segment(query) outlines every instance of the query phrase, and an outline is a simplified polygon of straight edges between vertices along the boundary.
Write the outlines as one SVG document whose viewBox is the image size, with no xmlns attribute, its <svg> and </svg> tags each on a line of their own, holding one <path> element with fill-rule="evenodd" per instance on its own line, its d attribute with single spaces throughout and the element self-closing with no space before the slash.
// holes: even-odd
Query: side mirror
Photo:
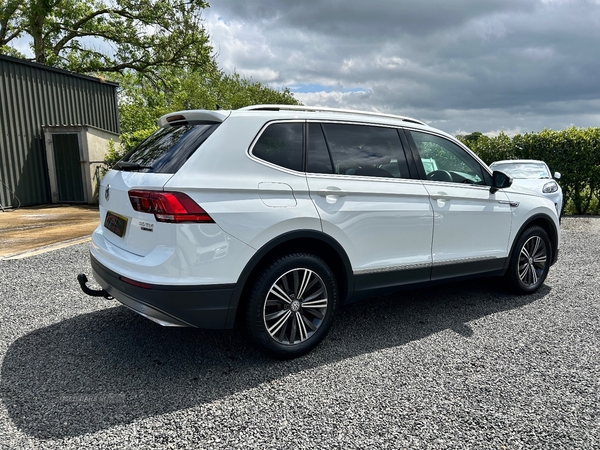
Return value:
<svg viewBox="0 0 600 450">
<path fill-rule="evenodd" d="M 501 189 L 510 187 L 512 185 L 513 179 L 508 175 L 502 172 L 498 171 L 493 171 L 492 178 L 492 186 L 490 189 L 490 193 L 494 193 Z"/>
<path fill-rule="evenodd" d="M 557 180 L 560 180 L 561 176 L 562 175 L 558 172 L 555 172 L 553 178 Z"/>
</svg>

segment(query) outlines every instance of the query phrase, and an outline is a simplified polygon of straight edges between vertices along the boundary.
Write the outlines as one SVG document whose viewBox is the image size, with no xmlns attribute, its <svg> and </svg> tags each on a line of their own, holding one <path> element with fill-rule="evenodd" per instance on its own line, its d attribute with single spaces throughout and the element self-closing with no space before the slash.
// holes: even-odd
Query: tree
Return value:
<svg viewBox="0 0 600 450">
<path fill-rule="evenodd" d="M 127 152 L 157 129 L 156 121 L 158 117 L 170 112 L 187 109 L 235 109 L 254 104 L 301 104 L 293 96 L 288 88 L 279 91 L 251 79 L 244 78 L 239 73 L 227 74 L 217 70 L 216 66 L 212 70 L 200 71 L 189 69 L 163 69 L 158 72 L 161 82 L 159 87 L 153 81 L 135 73 L 127 73 L 117 78 L 120 84 L 119 107 L 122 133 L 120 139 L 121 149 L 113 148 L 105 160 L 106 167 L 111 167 Z"/>
<path fill-rule="evenodd" d="M 201 12 L 209 4 L 201 0 L 0 0 L 0 53 L 16 55 L 16 50 L 10 46 L 18 37 L 30 35 L 34 61 L 80 73 L 123 73 L 133 71 L 155 80 L 161 68 L 172 67 L 190 67 L 199 68 L 213 65 L 212 49 L 208 42 L 208 37 L 202 25 Z"/>
<path fill-rule="evenodd" d="M 121 150 L 114 146 L 109 154 L 108 160 L 118 159 L 122 151 L 130 149 L 156 129 L 156 119 L 167 112 L 184 109 L 234 109 L 256 103 L 299 104 L 288 89 L 278 91 L 236 73 L 226 74 L 219 70 L 207 34 L 202 25 L 201 13 L 209 4 L 203 0 L 0 0 L 0 53 L 23 57 L 13 45 L 16 39 L 29 35 L 34 61 L 80 73 L 97 74 L 103 73 L 105 77 L 120 84 L 119 105 L 121 120 Z"/>
<path fill-rule="evenodd" d="M 125 74 L 117 79 L 120 85 L 119 105 L 121 120 L 121 128 L 124 133 L 132 133 L 140 130 L 154 128 L 158 117 L 169 112 L 187 109 L 235 109 L 254 104 L 300 104 L 293 96 L 288 87 L 280 91 L 253 80 L 245 78 L 237 73 L 227 74 L 216 69 L 208 71 L 198 71 L 190 69 L 169 69 L 159 71 L 159 76 L 162 81 L 158 87 L 153 81 L 134 73 Z"/>
<path fill-rule="evenodd" d="M 472 133 L 465 135 L 460 135 L 456 136 L 458 139 L 466 145 L 470 147 L 476 144 L 478 140 L 484 136 L 481 132 L 472 132 Z"/>
<path fill-rule="evenodd" d="M 251 79 L 244 78 L 236 72 L 230 75 L 221 74 L 216 84 L 215 94 L 217 99 L 217 103 L 224 109 L 235 109 L 255 104 L 282 104 L 297 105 L 302 104 L 294 98 L 289 88 L 285 88 L 281 91 L 275 90 Z"/>
</svg>

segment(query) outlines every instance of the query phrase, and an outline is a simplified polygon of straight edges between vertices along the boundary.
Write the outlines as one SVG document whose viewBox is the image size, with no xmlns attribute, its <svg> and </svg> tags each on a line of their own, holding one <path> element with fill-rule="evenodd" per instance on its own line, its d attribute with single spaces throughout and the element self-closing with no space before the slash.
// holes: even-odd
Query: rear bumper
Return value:
<svg viewBox="0 0 600 450">
<path fill-rule="evenodd" d="M 91 254 L 91 264 L 94 277 L 103 289 L 128 308 L 164 326 L 188 326 L 210 329 L 232 328 L 236 308 L 231 306 L 231 298 L 236 284 L 189 286 L 147 285 L 149 287 L 138 287 L 122 281 L 119 275 L 101 264 Z"/>
</svg>

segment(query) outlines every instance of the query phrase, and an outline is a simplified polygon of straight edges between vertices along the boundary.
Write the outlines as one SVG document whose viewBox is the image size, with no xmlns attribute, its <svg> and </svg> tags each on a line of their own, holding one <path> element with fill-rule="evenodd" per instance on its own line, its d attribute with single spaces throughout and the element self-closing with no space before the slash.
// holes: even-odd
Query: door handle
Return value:
<svg viewBox="0 0 600 450">
<path fill-rule="evenodd" d="M 326 187 L 328 188 L 318 190 L 317 192 L 319 196 L 325 197 L 328 196 L 337 196 L 341 197 L 347 195 L 347 192 L 340 189 L 336 187 Z"/>
<path fill-rule="evenodd" d="M 449 201 L 453 198 L 451 196 L 447 195 L 438 194 L 434 194 L 430 197 L 434 200 L 438 200 Z"/>
</svg>

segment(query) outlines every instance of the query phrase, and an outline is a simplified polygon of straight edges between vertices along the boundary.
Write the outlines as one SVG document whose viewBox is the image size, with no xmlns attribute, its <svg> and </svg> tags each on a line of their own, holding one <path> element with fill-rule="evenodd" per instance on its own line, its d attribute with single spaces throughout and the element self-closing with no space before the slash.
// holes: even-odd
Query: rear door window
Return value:
<svg viewBox="0 0 600 450">
<path fill-rule="evenodd" d="M 307 162 L 306 171 L 310 173 L 316 173 L 333 174 L 332 162 L 322 129 L 321 124 L 317 123 L 309 123 L 308 128 Z"/>
<path fill-rule="evenodd" d="M 323 123 L 322 126 L 329 151 L 334 174 L 392 178 L 410 178 L 405 156 L 397 130 L 392 128 L 347 124 Z M 308 168 L 312 167 L 311 157 L 322 151 L 324 145 L 320 145 L 320 149 L 309 149 L 309 154 Z M 326 163 L 326 157 L 322 157 L 318 161 Z M 321 166 L 326 167 L 325 163 Z"/>
<path fill-rule="evenodd" d="M 143 167 L 139 171 L 151 173 L 175 173 L 214 131 L 220 124 L 201 124 L 197 125 L 176 126 L 159 129 L 130 152 L 122 158 L 122 162 L 137 164 Z"/>
</svg>

